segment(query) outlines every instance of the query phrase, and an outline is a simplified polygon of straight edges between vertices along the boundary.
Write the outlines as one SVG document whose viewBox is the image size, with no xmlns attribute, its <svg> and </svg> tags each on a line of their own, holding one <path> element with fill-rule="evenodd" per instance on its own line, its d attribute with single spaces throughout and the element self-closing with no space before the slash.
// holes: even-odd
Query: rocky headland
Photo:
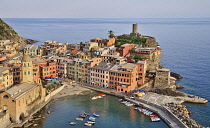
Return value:
<svg viewBox="0 0 210 128">
<path fill-rule="evenodd" d="M 38 41 L 30 39 L 28 39 L 21 37 L 20 36 L 14 29 L 7 24 L 1 19 L 0 20 L 0 40 L 10 40 L 12 42 L 16 42 L 20 44 L 21 45 L 30 44 L 38 42 Z"/>
</svg>

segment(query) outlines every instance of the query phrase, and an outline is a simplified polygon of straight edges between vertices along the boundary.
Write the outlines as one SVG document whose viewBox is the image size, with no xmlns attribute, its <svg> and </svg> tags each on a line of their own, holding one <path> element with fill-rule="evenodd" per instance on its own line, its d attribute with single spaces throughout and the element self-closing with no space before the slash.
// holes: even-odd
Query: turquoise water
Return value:
<svg viewBox="0 0 210 128">
<path fill-rule="evenodd" d="M 87 127 L 83 125 L 85 121 L 76 121 L 75 118 L 76 118 L 83 112 L 92 113 L 96 113 L 100 115 L 101 116 L 96 118 L 96 124 L 92 127 L 99 128 L 153 128 L 168 128 L 168 127 L 163 121 L 157 122 L 151 122 L 149 117 L 144 115 L 144 114 L 139 112 L 136 110 L 134 110 L 135 106 L 128 107 L 118 101 L 119 98 L 112 96 L 108 95 L 101 99 L 93 100 L 89 98 L 95 95 L 93 94 L 87 94 L 89 95 L 78 96 L 74 96 L 54 101 L 53 101 L 46 107 L 55 112 L 50 113 L 45 116 L 47 117 L 42 124 L 35 128 L 59 128 L 64 127 L 62 128 L 71 127 L 78 128 Z M 67 123 L 73 121 L 77 123 L 75 126 L 72 126 Z"/>
<path fill-rule="evenodd" d="M 167 68 L 171 69 L 171 71 L 176 72 L 182 75 L 184 79 L 178 81 L 178 84 L 182 85 L 186 88 L 181 90 L 181 91 L 200 96 L 210 101 L 210 86 L 209 75 L 210 69 L 209 67 L 210 61 L 209 57 L 210 53 L 209 47 L 210 49 L 210 18 L 200 19 L 137 19 L 132 19 L 3 19 L 10 25 L 22 36 L 28 38 L 34 39 L 40 41 L 40 42 L 35 45 L 41 45 L 43 41 L 50 40 L 55 40 L 62 43 L 68 42 L 71 43 L 78 43 L 82 41 L 89 41 L 89 39 L 98 37 L 107 38 L 109 30 L 113 30 L 116 35 L 119 35 L 125 33 L 130 33 L 133 23 L 139 23 L 139 32 L 145 35 L 149 35 L 155 37 L 160 45 L 162 49 L 162 54 L 161 65 Z M 203 126 L 210 126 L 210 116 L 207 114 L 210 113 L 210 104 L 194 104 L 188 103 L 186 104 L 191 112 L 190 116 Z M 64 106 L 68 104 L 67 102 L 63 104 Z"/>
</svg>

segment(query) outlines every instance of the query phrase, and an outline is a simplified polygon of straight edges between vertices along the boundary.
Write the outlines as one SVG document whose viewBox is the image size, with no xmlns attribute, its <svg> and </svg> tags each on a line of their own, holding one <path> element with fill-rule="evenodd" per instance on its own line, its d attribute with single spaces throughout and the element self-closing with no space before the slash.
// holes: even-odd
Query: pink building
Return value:
<svg viewBox="0 0 210 128">
<path fill-rule="evenodd" d="M 66 77 L 67 75 L 67 61 L 70 60 L 62 57 L 58 57 L 54 60 L 56 61 L 56 65 L 57 73 L 59 77 Z"/>
<path fill-rule="evenodd" d="M 98 86 L 106 88 L 110 87 L 109 86 L 109 72 L 110 68 L 114 65 L 113 64 L 103 62 L 99 63 L 99 64 L 95 66 L 90 68 L 89 71 L 90 69 L 90 84 L 93 86 Z"/>
<path fill-rule="evenodd" d="M 120 56 L 127 56 L 129 54 L 129 50 L 130 50 L 136 46 L 133 44 L 124 44 L 122 45 L 118 48 L 117 47 L 117 52 L 121 53 L 120 54 Z"/>
</svg>

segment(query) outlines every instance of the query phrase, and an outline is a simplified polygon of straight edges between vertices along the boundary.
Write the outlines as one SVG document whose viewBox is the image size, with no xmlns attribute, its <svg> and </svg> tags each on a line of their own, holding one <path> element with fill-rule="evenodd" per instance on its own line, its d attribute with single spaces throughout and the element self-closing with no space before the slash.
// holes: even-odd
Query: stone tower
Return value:
<svg viewBox="0 0 210 128">
<path fill-rule="evenodd" d="M 170 70 L 168 69 L 157 69 L 156 74 L 154 88 L 163 88 L 171 86 L 170 85 Z"/>
<path fill-rule="evenodd" d="M 21 68 L 22 72 L 22 83 L 25 82 L 30 83 L 34 82 L 33 79 L 33 68 L 31 67 L 33 67 L 31 58 L 30 57 L 27 53 L 23 53 L 22 64 Z"/>
<path fill-rule="evenodd" d="M 131 38 L 132 37 L 135 37 L 140 38 L 141 34 L 139 33 L 138 32 L 138 24 L 133 24 L 132 33 L 130 33 Z"/>
<path fill-rule="evenodd" d="M 138 31 L 138 24 L 133 24 L 133 28 L 132 33 L 136 33 L 137 35 Z"/>
</svg>

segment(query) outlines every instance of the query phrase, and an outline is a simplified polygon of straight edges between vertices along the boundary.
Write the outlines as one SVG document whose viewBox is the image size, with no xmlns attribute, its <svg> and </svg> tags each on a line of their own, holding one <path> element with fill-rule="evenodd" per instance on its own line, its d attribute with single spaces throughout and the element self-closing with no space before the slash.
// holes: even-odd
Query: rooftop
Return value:
<svg viewBox="0 0 210 128">
<path fill-rule="evenodd" d="M 17 85 L 5 91 L 10 94 L 12 98 L 17 99 L 23 94 L 35 87 L 38 85 L 34 83 L 33 84 L 29 83 L 23 83 L 18 85 Z"/>
</svg>

